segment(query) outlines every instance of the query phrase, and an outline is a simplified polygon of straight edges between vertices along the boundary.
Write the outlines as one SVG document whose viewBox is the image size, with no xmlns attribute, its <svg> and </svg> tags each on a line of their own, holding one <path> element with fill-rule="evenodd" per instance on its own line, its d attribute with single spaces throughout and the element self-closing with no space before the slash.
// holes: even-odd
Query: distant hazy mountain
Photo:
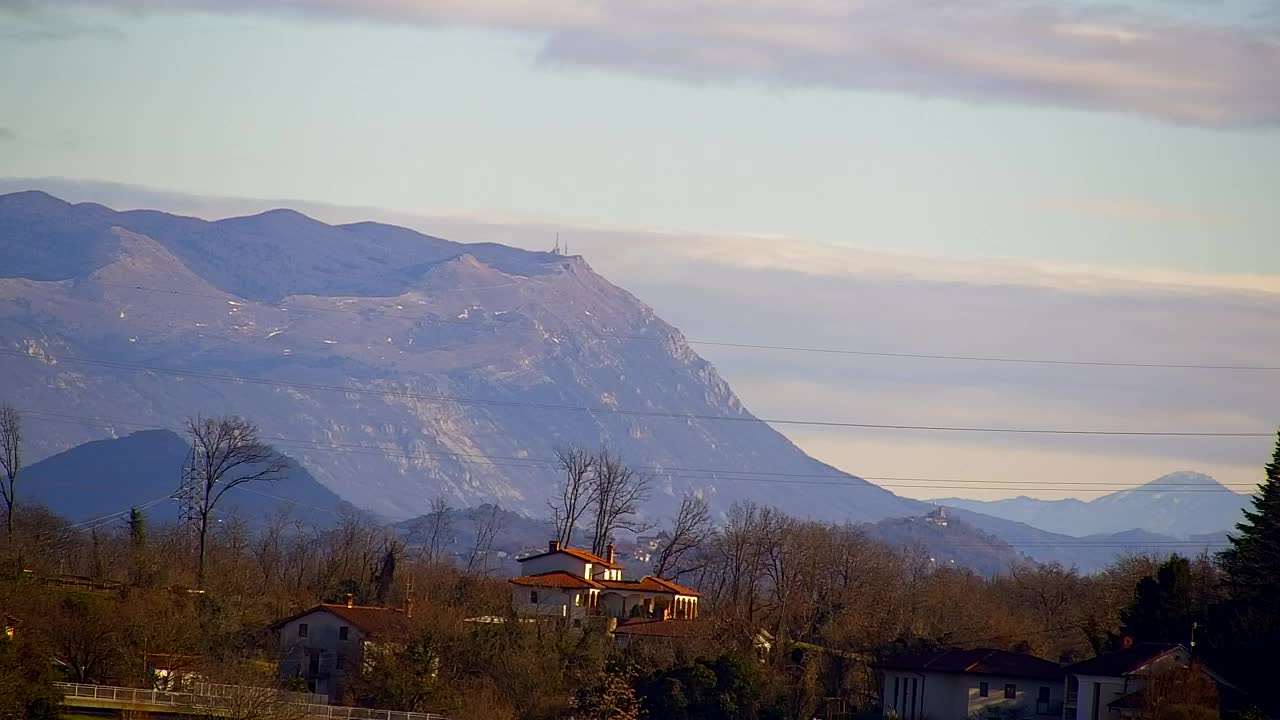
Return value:
<svg viewBox="0 0 1280 720">
<path fill-rule="evenodd" d="M 992 501 L 982 501 L 951 498 L 935 500 L 937 504 L 974 511 L 1027 524 L 1051 532 L 1077 536 L 1119 532 L 1136 529 L 1181 538 L 1226 532 L 1242 519 L 1241 510 L 1251 502 L 1251 496 L 1233 492 L 1209 476 L 1193 472 L 1177 472 L 1159 478 L 1138 489 L 1117 492 L 1088 501 L 1069 499 L 1049 501 L 1025 497 Z"/>
<path fill-rule="evenodd" d="M 42 504 L 67 519 L 80 522 L 147 505 L 145 513 L 151 520 L 167 522 L 177 520 L 178 504 L 167 498 L 175 492 L 190 446 L 186 440 L 171 431 L 142 431 L 120 438 L 89 442 L 40 461 L 23 470 L 19 477 L 19 501 Z M 319 525 L 331 525 L 343 501 L 320 484 L 304 468 L 292 463 L 285 478 L 269 483 L 260 482 L 244 485 L 227 493 L 216 507 L 220 518 L 238 517 L 253 523 L 273 513 L 287 509 L 291 518 Z"/>
<path fill-rule="evenodd" d="M 82 419 L 29 417 L 29 457 L 44 457 L 140 424 L 174 428 L 191 414 L 239 414 L 255 422 L 332 491 L 360 507 L 397 519 L 422 514 L 437 494 L 462 507 L 488 502 L 541 517 L 558 475 L 549 459 L 558 445 L 608 446 L 655 477 L 656 493 L 649 512 L 664 513 L 687 489 L 696 488 L 720 511 L 746 498 L 806 517 L 844 521 L 921 514 L 927 507 L 820 463 L 749 413 L 712 366 L 693 352 L 679 333 L 636 298 L 602 278 L 583 259 L 488 244 L 461 244 L 374 222 L 333 227 L 286 209 L 214 222 L 151 211 L 117 212 L 97 204 L 69 204 L 42 192 L 0 195 L 0 350 L 25 356 L 0 356 L 7 400 L 22 408 L 74 415 Z M 794 483 L 759 473 L 832 477 L 849 487 Z"/>
<path fill-rule="evenodd" d="M 888 519 L 863 526 L 868 536 L 887 544 L 900 547 L 922 547 L 927 551 L 932 562 L 935 566 L 968 568 L 984 576 L 992 576 L 1007 573 L 1012 566 L 1029 563 L 1031 559 L 994 535 L 982 531 L 962 520 L 952 517 L 945 524 L 939 524 L 926 516 Z"/>
</svg>

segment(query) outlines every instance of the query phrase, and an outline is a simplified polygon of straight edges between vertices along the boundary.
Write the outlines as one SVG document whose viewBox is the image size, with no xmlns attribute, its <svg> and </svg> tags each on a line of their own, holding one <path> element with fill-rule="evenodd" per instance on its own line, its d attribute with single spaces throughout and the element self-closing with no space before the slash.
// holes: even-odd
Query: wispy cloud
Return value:
<svg viewBox="0 0 1280 720">
<path fill-rule="evenodd" d="M 1048 210 L 1062 214 L 1090 216 L 1101 219 L 1169 226 L 1190 226 L 1223 229 L 1239 226 L 1242 219 L 1229 213 L 1203 208 L 1170 205 L 1134 198 L 1079 194 L 1046 197 L 1037 203 Z"/>
<path fill-rule="evenodd" d="M 1065 7 L 1047 0 L 996 0 L 981 3 L 958 0 L 650 0 L 640 3 L 623 0 L 432 0 L 48 0 L 41 7 L 108 6 L 132 13 L 185 11 L 294 13 L 320 17 L 359 16 L 394 22 L 491 28 L 534 34 L 544 40 L 539 60 L 552 65 L 602 67 L 702 82 L 750 81 L 787 87 L 823 87 L 895 92 L 978 101 L 998 101 L 1133 113 L 1172 122 L 1212 126 L 1271 126 L 1280 124 L 1280 30 L 1269 20 L 1248 24 L 1212 23 L 1168 15 L 1114 5 Z M 0 0 L 0 7 L 30 7 L 28 0 Z"/>
</svg>

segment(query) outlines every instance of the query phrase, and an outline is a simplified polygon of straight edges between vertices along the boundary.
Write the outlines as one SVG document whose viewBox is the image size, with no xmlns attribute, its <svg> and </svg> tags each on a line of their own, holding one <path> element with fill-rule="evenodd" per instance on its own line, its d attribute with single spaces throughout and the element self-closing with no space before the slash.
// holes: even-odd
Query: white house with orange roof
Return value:
<svg viewBox="0 0 1280 720">
<path fill-rule="evenodd" d="M 569 618 L 577 626 L 587 616 L 603 616 L 621 619 L 636 617 L 664 619 L 696 619 L 699 593 L 670 581 L 648 576 L 635 580 L 623 580 L 623 566 L 616 562 L 613 546 L 609 545 L 605 558 L 576 548 L 562 548 L 558 541 L 551 541 L 547 551 L 518 560 L 525 574 L 510 580 L 513 590 L 513 606 L 520 614 Z"/>
</svg>

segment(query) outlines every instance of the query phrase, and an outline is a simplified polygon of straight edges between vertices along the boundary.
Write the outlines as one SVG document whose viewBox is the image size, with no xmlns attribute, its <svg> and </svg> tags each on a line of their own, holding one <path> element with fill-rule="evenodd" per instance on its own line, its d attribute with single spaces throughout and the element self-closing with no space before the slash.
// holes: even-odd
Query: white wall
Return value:
<svg viewBox="0 0 1280 720">
<path fill-rule="evenodd" d="M 588 605 L 590 601 L 588 590 L 573 590 L 544 587 L 532 587 L 512 585 L 512 598 L 513 606 L 520 614 L 562 617 L 580 619 L 586 616 L 589 610 Z M 533 603 L 530 595 L 537 592 L 537 603 Z M 581 598 L 581 605 L 576 604 L 575 595 Z"/>
<path fill-rule="evenodd" d="M 527 559 L 521 562 L 521 572 L 525 575 L 534 575 L 558 571 L 567 572 L 577 577 L 587 578 L 586 569 L 589 563 L 565 553 L 556 553 Z"/>
<path fill-rule="evenodd" d="M 1031 718 L 1059 718 L 1063 689 L 1062 681 L 1033 680 L 997 676 L 898 671 L 885 671 L 882 697 L 883 711 L 886 716 L 894 709 L 901 720 L 964 720 L 974 715 L 984 717 L 993 709 L 1017 709 L 1021 716 Z M 1059 709 L 1057 714 L 1037 715 L 1037 699 L 1041 687 L 1048 687 L 1050 700 L 1048 711 Z M 1005 697 L 1005 685 L 1015 685 L 1014 699 Z M 984 681 L 988 686 L 988 696 L 983 698 L 979 692 Z M 896 679 L 898 694 L 896 704 L 894 697 Z"/>
<path fill-rule="evenodd" d="M 311 690 L 316 693 L 336 696 L 344 676 L 358 668 L 361 661 L 361 651 L 365 637 L 359 629 L 329 612 L 318 610 L 284 624 L 279 630 L 279 658 L 278 671 L 281 676 L 301 675 L 313 683 Z M 310 673 L 310 656 L 313 652 L 319 655 L 319 662 L 316 674 Z M 348 641 L 339 640 L 340 627 L 348 627 Z M 307 637 L 299 637 L 299 627 L 305 623 L 308 627 Z M 339 657 L 343 658 L 343 668 L 339 668 Z"/>
<path fill-rule="evenodd" d="M 1076 713 L 1077 720 L 1118 720 L 1119 713 L 1110 710 L 1107 705 L 1127 693 L 1124 678 L 1089 676 L 1077 676 L 1079 685 Z M 1095 714 L 1094 709 L 1095 695 L 1099 697 Z"/>
</svg>

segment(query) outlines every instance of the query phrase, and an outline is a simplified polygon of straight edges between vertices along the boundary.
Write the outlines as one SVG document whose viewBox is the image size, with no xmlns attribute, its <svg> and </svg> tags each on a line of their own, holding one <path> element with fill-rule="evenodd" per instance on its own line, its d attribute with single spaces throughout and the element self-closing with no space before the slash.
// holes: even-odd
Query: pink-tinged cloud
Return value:
<svg viewBox="0 0 1280 720">
<path fill-rule="evenodd" d="M 359 17 L 436 26 L 478 27 L 532 34 L 544 40 L 539 61 L 562 66 L 590 66 L 704 82 L 750 81 L 786 87 L 819 87 L 893 92 L 976 101 L 996 101 L 1130 113 L 1171 122 L 1208 126 L 1276 126 L 1280 120 L 1280 26 L 1264 19 L 1249 25 L 1215 24 L 1158 16 L 1110 5 L 1070 10 L 1046 0 L 585 0 L 135 0 L 0 0 L 0 7 L 52 10 L 80 6 L 106 6 L 132 13 L 154 12 L 281 13 L 335 18 Z"/>
</svg>

